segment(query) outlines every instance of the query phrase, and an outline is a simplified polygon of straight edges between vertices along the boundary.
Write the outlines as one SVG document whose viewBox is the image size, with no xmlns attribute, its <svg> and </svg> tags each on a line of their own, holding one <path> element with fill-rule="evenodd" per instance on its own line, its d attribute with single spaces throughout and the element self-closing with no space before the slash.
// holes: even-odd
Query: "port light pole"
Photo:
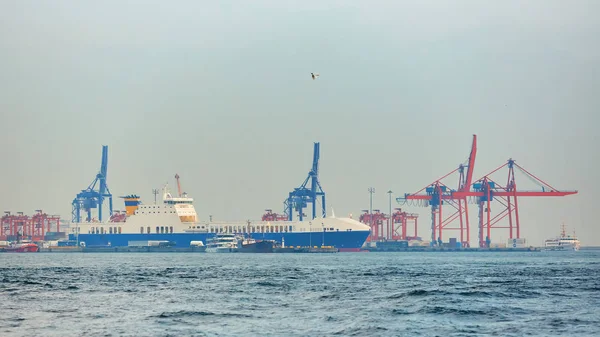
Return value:
<svg viewBox="0 0 600 337">
<path fill-rule="evenodd" d="M 392 212 L 392 190 L 388 190 L 389 200 L 389 209 L 388 226 L 387 237 L 391 239 L 393 233 Z"/>
<path fill-rule="evenodd" d="M 159 192 L 159 190 L 157 189 L 153 189 L 152 192 L 154 195 L 154 203 L 156 206 L 157 202 L 157 196 Z"/>
<path fill-rule="evenodd" d="M 373 192 L 374 194 L 375 190 L 373 187 L 369 187 L 368 192 L 369 190 L 370 196 L 370 203 L 369 214 L 372 214 L 373 211 L 372 206 Z"/>
<path fill-rule="evenodd" d="M 312 249 L 312 222 L 309 222 L 309 245 Z"/>
</svg>

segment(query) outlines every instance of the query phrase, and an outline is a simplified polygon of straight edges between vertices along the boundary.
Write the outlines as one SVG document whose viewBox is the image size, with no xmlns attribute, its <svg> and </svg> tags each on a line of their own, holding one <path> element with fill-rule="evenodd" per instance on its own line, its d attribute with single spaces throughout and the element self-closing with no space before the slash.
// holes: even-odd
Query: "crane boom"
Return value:
<svg viewBox="0 0 600 337">
<path fill-rule="evenodd" d="M 467 175 L 466 177 L 464 186 L 462 186 L 461 190 L 464 191 L 468 191 L 472 183 L 472 179 L 474 170 L 476 156 L 477 148 L 477 139 L 476 135 L 473 135 L 473 139 L 471 151 L 469 158 L 469 161 L 467 169 Z"/>
</svg>

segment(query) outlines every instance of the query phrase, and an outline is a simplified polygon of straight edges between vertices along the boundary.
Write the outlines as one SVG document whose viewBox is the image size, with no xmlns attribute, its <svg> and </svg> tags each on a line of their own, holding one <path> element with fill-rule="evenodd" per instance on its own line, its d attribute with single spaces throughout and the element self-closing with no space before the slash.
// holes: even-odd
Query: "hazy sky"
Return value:
<svg viewBox="0 0 600 337">
<path fill-rule="evenodd" d="M 108 186 L 115 196 L 136 193 L 152 203 L 152 190 L 168 182 L 174 187 L 174 173 L 180 174 L 183 189 L 193 196 L 200 217 L 232 220 L 259 219 L 266 207 L 280 212 L 287 193 L 302 183 L 311 167 L 313 142 L 321 142 L 321 183 L 337 216 L 353 213 L 354 217 L 369 206 L 368 186 L 375 187 L 374 206 L 388 211 L 388 188 L 397 195 L 416 191 L 466 161 L 473 133 L 480 138 L 475 179 L 489 172 L 510 158 L 559 189 L 578 189 L 580 194 L 566 198 L 520 198 L 522 236 L 538 246 L 545 238 L 559 233 L 561 221 L 577 231 L 583 243 L 600 245 L 600 229 L 593 195 L 600 189 L 599 117 L 600 98 L 600 1 L 525 1 L 281 1 L 46 1 L 0 0 L 0 208 L 32 214 L 36 208 L 70 218 L 72 198 L 92 181 L 100 167 L 101 145 L 109 145 Z M 413 207 L 406 210 L 420 213 L 420 236 L 430 237 L 428 209 Z M 507 230 L 494 230 L 492 240 L 505 242 Z M 534 187 L 527 178 L 518 174 L 517 183 L 525 189 Z M 124 209 L 122 199 L 115 198 L 115 209 Z M 309 72 L 320 72 L 320 79 L 312 81 Z M 476 244 L 477 229 L 472 226 L 472 244 Z M 472 223 L 476 222 L 476 207 L 471 207 Z"/>
</svg>

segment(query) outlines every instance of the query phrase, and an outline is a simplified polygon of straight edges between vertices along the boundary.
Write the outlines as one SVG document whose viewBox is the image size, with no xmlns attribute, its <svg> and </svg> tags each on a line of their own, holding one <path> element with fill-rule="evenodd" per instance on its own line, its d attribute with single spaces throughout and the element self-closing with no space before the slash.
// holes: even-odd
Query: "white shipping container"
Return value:
<svg viewBox="0 0 600 337">
<path fill-rule="evenodd" d="M 149 241 L 128 241 L 128 246 L 133 247 L 144 247 L 149 245 Z"/>
<path fill-rule="evenodd" d="M 527 243 L 525 238 L 514 238 L 512 239 L 508 239 L 507 241 L 507 245 L 505 245 L 509 248 L 522 248 L 527 247 Z"/>
</svg>

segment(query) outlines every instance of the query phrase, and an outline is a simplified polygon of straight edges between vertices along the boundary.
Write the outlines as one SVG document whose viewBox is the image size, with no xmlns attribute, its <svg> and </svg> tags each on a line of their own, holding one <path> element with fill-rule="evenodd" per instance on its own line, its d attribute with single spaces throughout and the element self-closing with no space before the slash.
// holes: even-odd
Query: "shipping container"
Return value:
<svg viewBox="0 0 600 337">
<path fill-rule="evenodd" d="M 153 247 L 164 246 L 168 246 L 172 243 L 170 241 L 162 240 L 147 240 L 143 241 L 128 241 L 128 246 L 131 247 Z"/>
<path fill-rule="evenodd" d="M 56 242 L 58 243 L 57 246 L 60 247 L 73 247 L 77 245 L 77 242 L 74 240 L 60 240 Z"/>
<path fill-rule="evenodd" d="M 391 250 L 404 249 L 408 247 L 408 241 L 381 241 L 377 242 L 377 246 L 378 250 Z"/>
<path fill-rule="evenodd" d="M 506 247 L 511 248 L 522 248 L 527 247 L 526 239 L 524 238 L 514 238 L 512 239 L 508 239 L 507 242 Z"/>
</svg>

